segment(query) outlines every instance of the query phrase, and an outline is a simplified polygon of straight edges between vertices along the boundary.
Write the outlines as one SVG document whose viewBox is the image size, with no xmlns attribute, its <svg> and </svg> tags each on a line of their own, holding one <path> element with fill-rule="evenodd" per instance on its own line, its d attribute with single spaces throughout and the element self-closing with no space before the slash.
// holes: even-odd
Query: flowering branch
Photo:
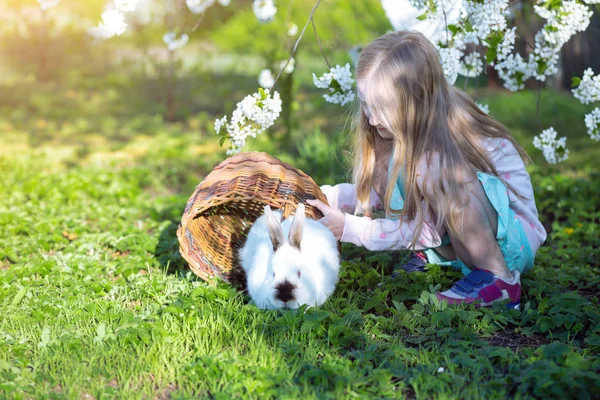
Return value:
<svg viewBox="0 0 600 400">
<path fill-rule="evenodd" d="M 312 20 L 313 16 L 321 1 L 322 0 L 317 0 L 317 2 L 311 11 L 310 15 L 303 28 L 298 38 L 295 43 L 290 56 L 284 66 L 280 70 L 275 79 L 273 85 L 273 87 L 283 72 L 290 62 L 291 59 L 294 58 L 298 45 L 302 38 L 308 25 Z"/>
<path fill-rule="evenodd" d="M 588 28 L 592 14 L 590 7 L 600 2 L 599 0 L 536 0 L 533 8 L 535 13 L 546 21 L 536 36 L 533 44 L 524 39 L 531 51 L 525 58 L 513 51 L 515 41 L 516 27 L 509 28 L 506 17 L 513 0 L 410 0 L 413 6 L 422 12 L 419 21 L 430 20 L 433 27 L 437 24 L 444 27 L 434 33 L 426 33 L 438 48 L 443 69 L 449 83 L 454 84 L 457 74 L 465 76 L 465 89 L 469 78 L 478 77 L 481 72 L 477 53 L 464 54 L 467 43 L 480 44 L 486 48 L 486 63 L 494 68 L 507 89 L 514 91 L 523 89 L 527 80 L 532 78 L 540 82 L 536 104 L 536 119 L 541 130 L 540 112 L 541 94 L 546 78 L 558 72 L 557 65 L 561 48 L 575 33 L 584 31 Z M 556 139 L 555 130 L 545 129 L 543 141 L 541 135 L 535 141 L 551 164 L 567 159 L 568 153 L 565 146 L 566 138 Z M 597 113 L 586 115 L 586 124 L 590 136 L 593 140 L 600 135 L 600 108 Z M 452 17 L 457 8 L 459 12 Z M 582 86 L 589 85 L 589 80 Z M 406 11 L 397 9 L 398 13 Z"/>
<path fill-rule="evenodd" d="M 329 69 L 331 69 L 331 65 L 330 65 L 324 52 L 322 46 L 319 36 L 318 36 L 315 24 L 314 19 L 311 19 L 314 32 L 316 38 L 319 45 L 319 46 L 321 53 L 322 54 Z"/>
</svg>

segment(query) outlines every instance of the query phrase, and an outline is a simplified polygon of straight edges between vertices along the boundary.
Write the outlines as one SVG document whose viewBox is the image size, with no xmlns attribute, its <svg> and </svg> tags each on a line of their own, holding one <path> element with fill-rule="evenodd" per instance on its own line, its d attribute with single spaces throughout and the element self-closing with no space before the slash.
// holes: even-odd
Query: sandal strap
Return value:
<svg viewBox="0 0 600 400">
<path fill-rule="evenodd" d="M 478 269 L 473 271 L 463 278 L 455 283 L 450 290 L 462 296 L 469 297 L 473 297 L 477 296 L 477 292 L 482 288 L 487 285 L 493 282 L 494 278 L 493 273 L 483 270 Z"/>
</svg>

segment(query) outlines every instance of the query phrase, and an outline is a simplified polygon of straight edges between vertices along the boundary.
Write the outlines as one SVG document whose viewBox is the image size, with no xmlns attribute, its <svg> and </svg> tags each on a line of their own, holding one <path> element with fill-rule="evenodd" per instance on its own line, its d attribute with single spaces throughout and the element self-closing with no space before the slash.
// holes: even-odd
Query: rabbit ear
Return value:
<svg viewBox="0 0 600 400">
<path fill-rule="evenodd" d="M 264 212 L 267 218 L 267 227 L 270 238 L 273 246 L 273 250 L 276 251 L 284 242 L 284 235 L 280 223 L 272 211 L 269 205 L 264 206 Z"/>
<path fill-rule="evenodd" d="M 291 225 L 289 235 L 289 241 L 290 245 L 300 250 L 300 246 L 302 238 L 305 218 L 305 208 L 304 204 L 300 203 L 297 207 L 294 219 Z"/>
</svg>

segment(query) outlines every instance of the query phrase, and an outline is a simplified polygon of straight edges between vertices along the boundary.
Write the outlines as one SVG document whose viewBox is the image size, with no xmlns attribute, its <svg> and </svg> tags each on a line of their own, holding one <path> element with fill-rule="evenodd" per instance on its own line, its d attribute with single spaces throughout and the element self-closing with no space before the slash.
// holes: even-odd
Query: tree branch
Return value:
<svg viewBox="0 0 600 400">
<path fill-rule="evenodd" d="M 445 26 L 446 44 L 447 48 L 449 45 L 448 30 L 447 17 L 445 9 L 445 7 L 443 7 L 443 2 L 442 5 L 442 9 L 444 17 Z"/>
<path fill-rule="evenodd" d="M 297 48 L 298 45 L 303 36 L 308 25 L 312 19 L 316 10 L 320 4 L 321 0 L 317 0 L 317 2 L 313 8 L 310 14 L 308 19 L 305 24 L 298 38 L 295 43 L 293 48 L 292 53 L 285 64 L 280 70 L 278 74 L 273 83 L 272 87 L 274 87 L 277 81 L 281 75 L 282 73 L 288 65 L 290 61 L 294 56 L 296 52 Z"/>
<path fill-rule="evenodd" d="M 324 52 L 322 46 L 319 36 L 318 36 L 314 20 L 314 18 L 311 20 L 313 28 L 317 41 L 318 42 L 321 53 L 322 54 L 329 69 L 331 69 L 331 65 L 330 65 Z"/>
</svg>

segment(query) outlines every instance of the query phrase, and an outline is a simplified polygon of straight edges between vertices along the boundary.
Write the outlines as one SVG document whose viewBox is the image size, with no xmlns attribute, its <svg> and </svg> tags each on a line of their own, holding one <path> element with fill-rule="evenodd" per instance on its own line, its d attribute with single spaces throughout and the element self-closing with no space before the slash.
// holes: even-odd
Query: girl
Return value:
<svg viewBox="0 0 600 400">
<path fill-rule="evenodd" d="M 435 294 L 439 299 L 453 304 L 476 302 L 484 306 L 499 300 L 509 299 L 509 305 L 518 308 L 521 294 L 520 274 L 533 266 L 534 256 L 547 235 L 538 218 L 531 182 L 523 161 L 528 156 L 499 122 L 481 111 L 469 96 L 446 81 L 436 49 L 426 37 L 417 32 L 393 32 L 380 37 L 362 50 L 356 68 L 356 79 L 360 104 L 354 123 L 356 135 L 356 154 L 354 168 L 354 183 L 322 187 L 330 206 L 316 200 L 308 202 L 322 211 L 325 216 L 321 220 L 339 240 L 356 244 L 371 250 L 423 250 L 429 262 L 461 268 L 465 275 L 448 290 Z M 372 219 L 351 214 L 382 205 L 387 215 L 387 219 Z"/>
</svg>

